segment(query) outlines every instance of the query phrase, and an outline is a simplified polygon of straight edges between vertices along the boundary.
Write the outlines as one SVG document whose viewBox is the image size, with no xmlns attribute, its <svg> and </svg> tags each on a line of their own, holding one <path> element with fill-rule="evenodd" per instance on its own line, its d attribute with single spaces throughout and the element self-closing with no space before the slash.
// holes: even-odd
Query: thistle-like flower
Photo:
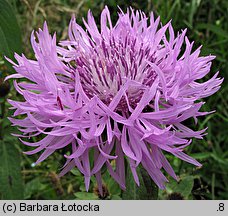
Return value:
<svg viewBox="0 0 228 216">
<path fill-rule="evenodd" d="M 200 47 L 192 52 L 193 44 L 186 36 L 186 29 L 175 35 L 170 21 L 159 28 L 160 18 L 155 19 L 152 12 L 149 18 L 142 12 L 128 9 L 126 13 L 120 11 L 117 23 L 113 26 L 108 8 L 107 7 L 101 12 L 100 28 L 98 28 L 92 15 L 89 10 L 87 21 L 83 20 L 86 31 L 72 18 L 69 27 L 69 40 L 63 41 L 57 46 L 56 41 L 56 35 L 51 36 L 45 23 L 44 28 L 36 33 L 37 41 L 33 32 L 31 36 L 31 42 L 35 55 L 36 60 L 27 59 L 24 55 L 20 56 L 16 54 L 17 65 L 10 60 L 17 72 L 7 78 L 25 78 L 30 81 L 13 82 L 16 89 L 26 100 L 22 102 L 8 100 L 15 110 L 14 116 L 25 115 L 25 119 L 10 118 L 11 122 L 16 125 L 23 134 L 16 136 L 27 137 L 46 135 L 43 139 L 35 143 L 27 142 L 21 139 L 23 144 L 37 148 L 25 153 L 30 155 L 43 151 L 36 163 L 40 163 L 55 151 L 66 147 L 72 151 L 70 155 L 64 155 L 67 161 L 59 175 L 63 175 L 76 166 L 84 176 L 86 188 L 88 191 L 91 176 L 95 174 L 100 192 L 102 189 L 102 183 L 101 168 L 106 166 L 111 176 L 117 181 L 121 188 L 125 189 L 125 164 L 127 160 L 135 181 L 139 186 L 139 180 L 136 170 L 140 163 L 159 187 L 164 190 L 167 179 L 162 172 L 162 168 L 170 175 L 176 179 L 174 171 L 164 155 L 165 151 L 181 159 L 197 166 L 202 165 L 183 152 L 184 148 L 190 144 L 192 138 L 202 139 L 206 129 L 198 131 L 194 131 L 183 124 L 185 120 L 193 117 L 197 124 L 197 117 L 209 113 L 199 111 L 203 103 L 200 99 L 214 94 L 220 87 L 223 79 L 217 78 L 218 72 L 206 82 L 198 81 L 210 72 L 211 62 L 216 56 L 200 57 Z"/>
</svg>

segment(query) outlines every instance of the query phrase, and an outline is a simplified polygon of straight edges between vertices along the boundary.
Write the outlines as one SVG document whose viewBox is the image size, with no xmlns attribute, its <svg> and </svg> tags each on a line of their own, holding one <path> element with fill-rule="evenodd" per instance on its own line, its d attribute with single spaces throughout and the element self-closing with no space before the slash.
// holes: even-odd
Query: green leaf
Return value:
<svg viewBox="0 0 228 216">
<path fill-rule="evenodd" d="M 74 168 L 70 171 L 73 175 L 78 176 L 82 176 L 82 175 L 78 169 L 76 168 Z"/>
<path fill-rule="evenodd" d="M 98 198 L 94 193 L 82 192 L 76 192 L 78 193 L 74 193 L 75 197 L 80 200 L 97 200 Z"/>
<path fill-rule="evenodd" d="M 0 55 L 2 56 L 6 56 L 10 58 L 13 58 L 13 54 L 14 52 L 21 53 L 22 47 L 22 42 L 20 29 L 13 9 L 11 5 L 5 0 L 0 0 Z M 10 64 L 7 62 L 8 67 Z"/>
<path fill-rule="evenodd" d="M 224 165 L 228 166 L 228 161 L 223 158 L 220 156 L 215 153 L 217 152 L 213 152 L 211 155 L 212 158 L 219 163 Z"/>
<path fill-rule="evenodd" d="M 190 155 L 197 160 L 203 160 L 211 157 L 211 153 L 209 152 L 205 152 L 201 153 L 194 153 Z"/>
<path fill-rule="evenodd" d="M 223 29 L 216 25 L 210 24 L 201 23 L 197 25 L 196 28 L 197 29 L 202 29 L 206 30 L 206 29 L 214 33 L 215 34 L 219 35 L 225 38 L 228 38 L 228 36 L 227 32 L 223 30 Z"/>
<path fill-rule="evenodd" d="M 31 198 L 32 195 L 40 191 L 41 191 L 46 188 L 46 185 L 42 184 L 39 178 L 36 178 L 28 182 L 25 186 L 24 199 L 28 199 Z"/>
<path fill-rule="evenodd" d="M 153 200 L 157 199 L 158 195 L 158 189 L 154 182 L 153 182 L 151 178 L 148 174 L 145 169 L 140 166 L 137 170 L 138 177 L 139 177 L 140 184 L 139 188 L 136 184 L 132 175 L 130 167 L 129 166 L 127 170 L 126 183 L 126 191 L 123 192 L 123 194 L 122 198 L 125 200 Z"/>
<path fill-rule="evenodd" d="M 185 175 L 181 176 L 179 181 L 177 183 L 177 181 L 172 179 L 168 184 L 167 182 L 167 191 L 170 193 L 180 193 L 186 200 L 190 194 L 193 188 L 194 182 L 194 176 L 183 176 Z"/>
<path fill-rule="evenodd" d="M 115 194 L 115 196 L 119 196 L 121 194 L 121 190 L 119 186 L 116 181 L 112 178 L 108 178 L 110 179 L 107 181 L 107 187 L 110 194 L 114 196 Z"/>
<path fill-rule="evenodd" d="M 111 198 L 111 200 L 122 200 L 120 196 L 116 195 L 112 195 Z"/>
<path fill-rule="evenodd" d="M 36 193 L 38 194 L 32 194 L 36 196 L 33 198 L 38 199 L 51 200 L 62 199 L 62 196 L 58 196 L 55 189 L 54 189 L 52 184 L 45 184 L 40 190 L 39 188 L 39 192 Z M 44 187 L 46 188 L 43 188 Z"/>
<path fill-rule="evenodd" d="M 0 167 L 0 197 L 3 199 L 23 199 L 23 185 L 21 172 L 20 165 L 20 158 L 18 150 L 16 148 L 14 143 L 9 141 L 10 140 L 0 140 L 0 162 L 1 160 Z"/>
</svg>

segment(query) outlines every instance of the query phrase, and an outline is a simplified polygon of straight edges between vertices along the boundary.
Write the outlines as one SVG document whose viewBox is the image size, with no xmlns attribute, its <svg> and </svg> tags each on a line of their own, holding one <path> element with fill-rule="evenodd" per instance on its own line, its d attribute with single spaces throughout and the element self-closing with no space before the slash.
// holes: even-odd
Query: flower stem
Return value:
<svg viewBox="0 0 228 216">
<path fill-rule="evenodd" d="M 147 193 L 145 196 L 145 200 L 146 199 L 146 195 L 148 200 L 157 200 L 158 198 L 158 188 L 157 186 L 153 181 L 145 169 L 141 166 L 140 169 L 140 171 L 144 185 L 146 189 Z"/>
<path fill-rule="evenodd" d="M 127 170 L 126 183 L 126 192 L 125 190 L 122 194 L 122 198 L 125 200 L 154 200 L 158 199 L 158 188 L 149 175 L 145 169 L 140 165 L 137 169 L 137 173 L 139 178 L 140 184 L 140 186 L 137 186 L 132 175 L 130 167 L 128 166 Z"/>
</svg>

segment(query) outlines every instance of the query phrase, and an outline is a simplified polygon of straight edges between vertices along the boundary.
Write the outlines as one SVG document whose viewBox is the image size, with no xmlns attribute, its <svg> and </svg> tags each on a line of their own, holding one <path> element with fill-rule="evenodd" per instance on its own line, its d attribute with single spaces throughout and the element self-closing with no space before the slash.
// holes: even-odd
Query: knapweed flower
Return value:
<svg viewBox="0 0 228 216">
<path fill-rule="evenodd" d="M 210 96 L 219 89 L 223 79 L 217 78 L 218 72 L 206 82 L 199 81 L 210 72 L 211 62 L 216 56 L 200 56 L 200 47 L 192 52 L 193 44 L 186 36 L 186 29 L 175 35 L 171 22 L 161 27 L 159 17 L 155 20 L 152 12 L 149 18 L 141 11 L 135 11 L 131 8 L 125 13 L 120 10 L 117 23 L 113 26 L 108 8 L 107 7 L 101 12 L 100 27 L 97 26 L 91 12 L 88 12 L 87 22 L 83 19 L 86 31 L 72 18 L 69 27 L 69 40 L 56 44 L 56 35 L 51 36 L 45 23 L 43 29 L 31 34 L 31 42 L 35 55 L 35 60 L 28 59 L 24 56 L 15 55 L 18 64 L 12 63 L 17 73 L 7 78 L 25 78 L 29 81 L 14 82 L 15 89 L 25 98 L 23 102 L 8 100 L 15 110 L 14 116 L 23 115 L 24 119 L 10 118 L 11 122 L 21 130 L 22 143 L 37 148 L 25 154 L 42 153 L 37 161 L 39 163 L 44 160 L 55 151 L 64 148 L 71 149 L 71 154 L 64 155 L 66 162 L 60 174 L 63 175 L 76 166 L 84 176 L 86 188 L 88 191 L 91 176 L 95 175 L 100 190 L 102 190 L 102 181 L 101 168 L 105 167 L 123 190 L 125 186 L 125 162 L 129 163 L 135 182 L 139 185 L 139 180 L 136 170 L 140 163 L 159 187 L 164 190 L 167 179 L 161 170 L 163 169 L 176 180 L 174 171 L 164 155 L 165 151 L 181 159 L 197 166 L 202 166 L 197 161 L 184 153 L 184 148 L 191 143 L 192 138 L 202 139 L 206 129 L 195 131 L 183 124 L 185 120 L 193 117 L 197 123 L 197 117 L 209 113 L 199 111 L 204 103 L 200 99 Z M 25 141 L 24 137 L 37 136 L 41 134 L 46 136 L 39 141 L 34 143 Z"/>
</svg>

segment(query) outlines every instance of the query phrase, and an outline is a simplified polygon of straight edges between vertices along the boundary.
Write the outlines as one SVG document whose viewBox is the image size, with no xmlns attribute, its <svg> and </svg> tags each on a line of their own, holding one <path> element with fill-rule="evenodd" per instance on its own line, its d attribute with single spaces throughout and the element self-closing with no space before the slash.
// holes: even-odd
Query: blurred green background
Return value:
<svg viewBox="0 0 228 216">
<path fill-rule="evenodd" d="M 0 131 L 0 198 L 5 199 L 120 199 L 124 198 L 135 199 L 143 199 L 143 190 L 139 191 L 131 181 L 131 190 L 136 190 L 138 195 L 130 198 L 123 194 L 116 183 L 104 172 L 103 179 L 105 183 L 104 188 L 105 192 L 103 197 L 99 196 L 96 184 L 93 178 L 89 193 L 85 192 L 83 176 L 76 169 L 59 179 L 57 174 L 64 161 L 61 150 L 54 154 L 37 166 L 33 165 L 39 155 L 27 156 L 21 153 L 30 149 L 22 144 L 15 138 L 9 134 L 17 130 L 12 127 L 7 119 L 12 113 L 6 100 L 8 98 L 16 99 L 20 98 L 12 87 L 12 83 L 3 83 L 3 77 L 14 72 L 3 57 L 5 55 L 13 58 L 13 52 L 23 53 L 28 57 L 34 57 L 30 44 L 30 35 L 33 29 L 41 28 L 46 19 L 52 33 L 57 32 L 57 40 L 67 39 L 67 29 L 71 17 L 74 13 L 78 23 L 82 24 L 81 17 L 86 17 L 87 12 L 90 8 L 98 23 L 101 11 L 106 4 L 111 12 L 113 23 L 117 20 L 118 5 L 125 11 L 128 6 L 142 10 L 148 15 L 152 11 L 165 23 L 171 19 L 176 32 L 187 27 L 189 39 L 195 41 L 194 49 L 203 44 L 202 55 L 214 54 L 218 57 L 213 61 L 212 70 L 205 80 L 212 76 L 218 70 L 225 79 L 219 92 L 207 99 L 202 111 L 216 110 L 216 113 L 200 118 L 197 127 L 191 121 L 187 121 L 195 130 L 208 127 L 208 133 L 203 140 L 196 140 L 187 148 L 187 152 L 202 163 L 203 167 L 199 169 L 176 158 L 167 155 L 180 180 L 176 182 L 169 178 L 170 182 L 167 186 L 167 190 L 159 192 L 159 199 L 228 199 L 228 151 L 227 147 L 228 137 L 227 133 L 228 127 L 228 88 L 226 80 L 228 79 L 228 0 L 154 0 L 136 1 L 72 0 L 0 0 L 0 102 L 1 106 Z"/>
</svg>

